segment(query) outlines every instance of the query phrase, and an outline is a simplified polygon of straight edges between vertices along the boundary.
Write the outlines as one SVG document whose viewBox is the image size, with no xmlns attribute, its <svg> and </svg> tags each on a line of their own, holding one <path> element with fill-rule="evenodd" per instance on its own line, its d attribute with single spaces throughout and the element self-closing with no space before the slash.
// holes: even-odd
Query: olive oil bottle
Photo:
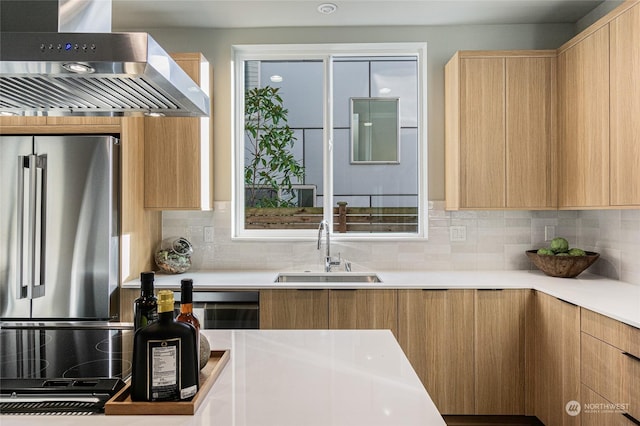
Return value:
<svg viewBox="0 0 640 426">
<path fill-rule="evenodd" d="M 154 293 L 154 272 L 143 272 L 140 274 L 141 288 L 140 296 L 134 302 L 134 330 L 137 330 L 157 321 L 158 317 L 157 306 L 157 299 Z"/>
<path fill-rule="evenodd" d="M 189 400 L 195 395 L 199 388 L 199 377 L 198 354 L 196 350 L 196 332 L 194 327 L 188 324 L 176 322 L 174 318 L 174 299 L 173 292 L 169 290 L 160 290 L 158 294 L 158 321 L 135 332 L 133 351 L 133 363 L 131 383 L 131 399 L 135 401 L 170 401 Z"/>
</svg>

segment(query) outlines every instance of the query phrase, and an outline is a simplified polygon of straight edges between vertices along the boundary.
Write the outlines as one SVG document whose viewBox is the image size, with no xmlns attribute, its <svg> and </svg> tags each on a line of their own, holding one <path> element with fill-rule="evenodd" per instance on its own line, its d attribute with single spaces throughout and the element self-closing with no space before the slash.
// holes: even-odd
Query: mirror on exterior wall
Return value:
<svg viewBox="0 0 640 426">
<path fill-rule="evenodd" d="M 399 98 L 351 98 L 351 163 L 396 163 L 400 163 L 400 149 Z"/>
</svg>

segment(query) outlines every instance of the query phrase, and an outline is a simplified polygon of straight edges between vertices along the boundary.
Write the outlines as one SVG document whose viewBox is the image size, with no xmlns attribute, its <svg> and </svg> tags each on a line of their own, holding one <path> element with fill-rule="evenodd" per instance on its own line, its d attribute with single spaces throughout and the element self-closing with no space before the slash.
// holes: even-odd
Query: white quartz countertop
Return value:
<svg viewBox="0 0 640 426">
<path fill-rule="evenodd" d="M 195 290 L 241 290 L 279 288 L 372 288 L 419 289 L 491 289 L 530 288 L 540 291 L 631 325 L 640 328 L 640 285 L 632 284 L 585 273 L 570 279 L 549 277 L 538 271 L 415 271 L 411 272 L 393 271 L 375 271 L 382 283 L 340 283 L 312 282 L 298 283 L 294 282 L 280 283 L 274 282 L 279 272 L 275 271 L 189 271 L 183 274 L 175 275 L 156 274 L 155 289 L 168 288 L 179 290 L 181 278 L 193 278 Z M 139 288 L 139 281 L 135 280 L 123 284 L 123 288 Z M 286 272 L 303 272 L 301 271 L 282 271 Z"/>
<path fill-rule="evenodd" d="M 272 426 L 419 426 L 446 426 L 443 420 L 391 332 L 385 330 L 203 330 L 214 349 L 231 349 L 231 358 L 209 392 L 206 398 L 194 416 L 94 416 L 90 418 L 69 416 L 1 416 L 2 426 L 19 426 L 45 423 L 50 426 L 74 425 L 111 426 L 121 425 L 134 426 Z"/>
</svg>

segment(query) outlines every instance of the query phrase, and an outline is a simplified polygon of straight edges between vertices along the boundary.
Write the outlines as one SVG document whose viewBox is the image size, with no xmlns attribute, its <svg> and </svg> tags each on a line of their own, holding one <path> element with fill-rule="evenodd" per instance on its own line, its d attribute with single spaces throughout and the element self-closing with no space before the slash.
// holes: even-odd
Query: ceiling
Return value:
<svg viewBox="0 0 640 426">
<path fill-rule="evenodd" d="M 282 1 L 260 0 L 112 0 L 113 8 L 112 27 L 133 30 L 140 28 L 177 27 L 230 28 L 329 26 L 443 25 L 548 23 L 574 23 L 600 4 L 603 0 L 386 0 L 286 0 Z M 317 6 L 326 2 L 334 3 L 338 8 L 333 14 L 325 15 L 318 12 Z"/>
</svg>

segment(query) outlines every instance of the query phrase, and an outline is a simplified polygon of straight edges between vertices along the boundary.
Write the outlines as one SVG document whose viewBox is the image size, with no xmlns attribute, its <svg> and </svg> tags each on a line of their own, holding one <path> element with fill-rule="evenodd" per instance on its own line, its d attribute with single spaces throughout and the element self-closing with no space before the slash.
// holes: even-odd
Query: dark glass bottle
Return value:
<svg viewBox="0 0 640 426">
<path fill-rule="evenodd" d="M 190 324 L 196 329 L 196 350 L 199 359 L 200 351 L 199 352 L 200 331 L 200 323 L 193 311 L 193 279 L 181 279 L 181 295 L 180 314 L 177 316 L 176 321 Z"/>
<path fill-rule="evenodd" d="M 194 326 L 174 321 L 174 298 L 172 290 L 160 290 L 158 294 L 158 321 L 146 327 L 136 331 L 134 338 L 132 375 L 131 380 L 131 399 L 135 401 L 166 401 L 189 400 L 195 395 L 199 388 L 199 374 L 198 357 L 195 348 L 196 335 Z"/>
<path fill-rule="evenodd" d="M 140 297 L 134 301 L 134 330 L 137 330 L 157 321 L 158 317 L 157 306 L 157 299 L 154 293 L 154 272 L 144 272 L 140 273 L 141 289 Z"/>
</svg>

